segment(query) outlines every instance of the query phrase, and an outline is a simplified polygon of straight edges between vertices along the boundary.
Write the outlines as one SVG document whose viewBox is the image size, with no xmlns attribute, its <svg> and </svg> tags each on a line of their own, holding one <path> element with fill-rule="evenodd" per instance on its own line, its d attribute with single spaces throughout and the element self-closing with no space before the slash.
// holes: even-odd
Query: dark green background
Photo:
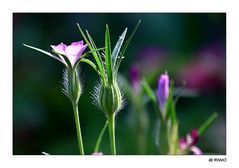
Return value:
<svg viewBox="0 0 239 168">
<path fill-rule="evenodd" d="M 142 75 L 150 81 L 151 85 L 155 90 L 159 74 L 167 70 L 171 79 L 175 80 L 175 86 L 181 86 L 182 81 L 180 77 L 183 69 L 195 67 L 204 50 L 210 50 L 215 56 L 215 60 L 206 59 L 209 68 L 215 66 L 220 67 L 214 75 L 215 79 L 207 78 L 198 86 L 191 86 L 200 93 L 195 97 L 181 97 L 177 104 L 177 113 L 180 124 L 180 135 L 184 135 L 194 127 L 198 127 L 213 112 L 218 112 L 219 116 L 215 123 L 200 140 L 198 146 L 207 154 L 226 154 L 226 52 L 226 14 L 222 13 L 109 13 L 36 13 L 13 13 L 13 20 L 13 145 L 13 154 L 39 154 L 43 151 L 52 154 L 78 154 L 73 112 L 69 101 L 61 92 L 62 73 L 64 66 L 45 55 L 22 46 L 22 42 L 51 52 L 50 45 L 62 42 L 66 44 L 83 39 L 76 25 L 78 23 L 90 32 L 99 47 L 103 47 L 104 39 L 105 24 L 109 25 L 113 45 L 126 26 L 130 33 L 140 18 L 142 22 L 126 53 L 126 57 L 123 61 L 119 71 L 127 80 L 129 77 L 128 72 L 131 65 L 135 64 L 139 65 Z M 97 75 L 88 65 L 82 64 L 81 69 L 81 76 L 84 86 L 84 91 L 79 104 L 79 109 L 86 154 L 92 154 L 98 134 L 105 122 L 105 115 L 91 103 L 90 93 L 99 80 Z M 131 101 L 128 97 L 126 105 L 117 118 L 116 134 L 118 154 L 138 154 L 133 141 L 129 120 Z M 156 148 L 154 141 L 154 132 L 156 120 L 155 112 L 151 109 L 149 103 L 148 113 L 150 124 L 148 135 L 147 154 L 156 154 Z M 110 148 L 108 136 L 108 132 L 105 133 L 101 147 L 104 154 L 110 154 Z M 155 57 L 150 57 L 150 52 L 153 52 Z"/>
</svg>

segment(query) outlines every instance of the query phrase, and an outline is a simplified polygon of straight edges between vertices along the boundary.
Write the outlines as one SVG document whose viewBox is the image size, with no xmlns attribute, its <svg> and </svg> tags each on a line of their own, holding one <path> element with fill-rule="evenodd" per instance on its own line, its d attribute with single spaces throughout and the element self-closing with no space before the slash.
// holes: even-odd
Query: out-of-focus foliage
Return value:
<svg viewBox="0 0 239 168">
<path fill-rule="evenodd" d="M 177 100 L 176 108 L 180 126 L 179 134 L 183 136 L 194 127 L 198 127 L 213 112 L 218 112 L 218 119 L 200 140 L 198 146 L 206 153 L 226 154 L 226 134 L 225 130 L 226 124 L 226 31 L 226 15 L 218 13 L 203 14 L 177 13 L 170 14 L 152 13 L 116 13 L 112 14 L 108 13 L 56 14 L 49 14 L 45 13 L 37 14 L 32 13 L 26 14 L 14 13 L 13 18 L 13 148 L 13 154 L 39 154 L 43 151 L 52 154 L 78 154 L 73 112 L 70 103 L 61 91 L 62 73 L 64 66 L 52 59 L 38 52 L 23 47 L 22 42 L 51 52 L 50 45 L 62 42 L 68 44 L 83 39 L 77 27 L 76 22 L 90 32 L 99 48 L 104 46 L 104 37 L 105 23 L 110 26 L 112 43 L 115 43 L 126 26 L 131 32 L 136 24 L 141 18 L 141 24 L 127 50 L 119 71 L 130 86 L 129 70 L 132 65 L 140 67 L 140 76 L 146 78 L 152 88 L 156 89 L 158 75 L 167 71 L 175 85 L 175 97 L 179 94 L 184 82 L 186 81 L 185 87 L 181 93 L 181 97 Z M 116 126 L 116 140 L 118 154 L 142 154 L 137 145 L 144 142 L 143 149 L 145 154 L 156 154 L 155 140 L 156 136 L 155 131 L 157 117 L 151 106 L 145 106 L 143 118 L 147 118 L 147 130 L 137 136 L 134 131 L 143 129 L 134 129 L 134 117 L 137 111 L 134 105 L 139 103 L 139 96 L 135 102 L 134 94 L 129 92 L 133 90 L 125 84 L 126 104 L 118 116 Z M 90 95 L 99 79 L 96 73 L 87 64 L 82 64 L 81 69 L 84 91 L 79 102 L 79 112 L 86 155 L 92 153 L 99 133 L 104 125 L 106 119 L 103 113 L 93 105 Z M 100 149 L 105 154 L 110 154 L 108 131 L 103 137 Z M 137 143 L 135 137 L 144 139 Z M 143 99 L 142 104 L 147 104 L 147 100 Z M 146 139 L 141 137 L 147 135 Z"/>
</svg>

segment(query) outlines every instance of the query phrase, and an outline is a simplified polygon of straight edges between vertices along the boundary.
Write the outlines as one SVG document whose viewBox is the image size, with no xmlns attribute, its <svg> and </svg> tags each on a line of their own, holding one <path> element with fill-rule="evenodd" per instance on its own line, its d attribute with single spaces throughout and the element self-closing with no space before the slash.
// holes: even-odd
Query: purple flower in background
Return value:
<svg viewBox="0 0 239 168">
<path fill-rule="evenodd" d="M 140 74 L 138 66 L 134 65 L 133 64 L 130 68 L 129 73 L 130 81 L 134 90 L 138 90 L 140 86 Z"/>
<path fill-rule="evenodd" d="M 202 153 L 202 151 L 196 146 L 195 145 L 197 142 L 199 137 L 198 132 L 198 130 L 197 129 L 193 129 L 190 134 L 187 135 L 185 139 L 185 137 L 181 137 L 179 141 L 179 146 L 181 151 L 188 151 L 188 150 L 192 152 L 193 152 L 193 154 L 197 155 L 201 155 Z"/>
<path fill-rule="evenodd" d="M 74 65 L 80 57 L 86 48 L 87 46 L 87 44 L 83 45 L 83 39 L 82 41 L 70 43 L 72 44 L 68 46 L 62 43 L 57 45 L 51 45 L 52 49 L 57 53 L 62 54 L 60 55 L 65 55 L 69 60 L 73 68 Z M 63 62 L 67 65 L 63 57 L 59 55 Z"/>
<path fill-rule="evenodd" d="M 162 74 L 159 79 L 158 81 L 157 96 L 158 101 L 160 108 L 160 109 L 163 113 L 165 112 L 166 104 L 168 99 L 169 91 L 169 78 L 167 74 L 167 73 L 163 74 Z"/>
</svg>

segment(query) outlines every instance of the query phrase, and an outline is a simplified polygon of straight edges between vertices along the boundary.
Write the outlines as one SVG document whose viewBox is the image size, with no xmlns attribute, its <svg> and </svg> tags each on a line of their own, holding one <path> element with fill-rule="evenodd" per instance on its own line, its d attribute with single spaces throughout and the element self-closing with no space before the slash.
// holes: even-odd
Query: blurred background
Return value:
<svg viewBox="0 0 239 168">
<path fill-rule="evenodd" d="M 13 155 L 40 155 L 42 151 L 52 154 L 78 154 L 78 150 L 74 118 L 70 102 L 61 91 L 62 83 L 62 74 L 64 66 L 43 54 L 24 47 L 23 43 L 38 47 L 47 51 L 51 51 L 50 45 L 62 42 L 66 44 L 83 39 L 76 25 L 78 23 L 92 34 L 98 47 L 103 47 L 104 41 L 105 24 L 109 25 L 113 45 L 126 27 L 128 27 L 128 36 L 140 18 L 141 23 L 126 52 L 126 57 L 122 62 L 120 69 L 120 79 L 123 84 L 126 99 L 126 103 L 124 108 L 117 117 L 116 134 L 117 154 L 157 154 L 158 149 L 157 142 L 158 137 L 157 128 L 157 116 L 146 96 L 142 92 L 138 83 L 141 78 L 145 77 L 153 89 L 157 89 L 157 80 L 159 75 L 167 71 L 170 77 L 175 82 L 175 97 L 180 96 L 176 105 L 177 114 L 180 126 L 180 135 L 184 136 L 194 128 L 198 128 L 213 112 L 217 112 L 219 116 L 216 121 L 200 139 L 197 145 L 205 154 L 226 154 L 226 13 L 78 13 L 48 13 L 13 13 L 13 20 L 13 143 Z M 84 86 L 84 91 L 79 103 L 79 112 L 86 155 L 92 153 L 98 136 L 106 120 L 104 113 L 92 104 L 91 93 L 99 80 L 97 75 L 87 64 L 81 64 L 81 76 Z M 104 135 L 100 149 L 105 154 L 110 154 L 110 147 L 107 129 Z"/>
</svg>

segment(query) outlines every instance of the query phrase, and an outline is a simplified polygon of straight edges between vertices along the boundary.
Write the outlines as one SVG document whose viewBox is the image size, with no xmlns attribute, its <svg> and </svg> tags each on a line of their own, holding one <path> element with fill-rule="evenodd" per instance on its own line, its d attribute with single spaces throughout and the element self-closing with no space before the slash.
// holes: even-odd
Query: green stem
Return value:
<svg viewBox="0 0 239 168">
<path fill-rule="evenodd" d="M 160 154 L 164 155 L 168 154 L 169 148 L 169 144 L 168 140 L 169 142 L 168 135 L 168 128 L 166 123 L 164 122 L 160 122 L 160 130 L 158 131 L 160 131 L 159 135 L 160 133 L 159 138 Z"/>
<path fill-rule="evenodd" d="M 77 136 L 78 141 L 79 149 L 81 155 L 84 155 L 84 150 L 82 138 L 81 131 L 79 116 L 78 109 L 78 105 L 74 103 L 72 103 L 74 114 L 75 122 L 76 126 Z"/>
<path fill-rule="evenodd" d="M 108 117 L 108 122 L 109 134 L 110 138 L 111 148 L 112 155 L 116 155 L 116 151 L 115 138 L 115 124 L 114 120 L 115 118 L 114 114 L 110 115 Z"/>
<path fill-rule="evenodd" d="M 99 151 L 99 147 L 104 133 L 108 124 L 108 122 L 107 120 L 103 128 L 100 133 L 95 146 L 94 152 L 98 152 Z"/>
</svg>

